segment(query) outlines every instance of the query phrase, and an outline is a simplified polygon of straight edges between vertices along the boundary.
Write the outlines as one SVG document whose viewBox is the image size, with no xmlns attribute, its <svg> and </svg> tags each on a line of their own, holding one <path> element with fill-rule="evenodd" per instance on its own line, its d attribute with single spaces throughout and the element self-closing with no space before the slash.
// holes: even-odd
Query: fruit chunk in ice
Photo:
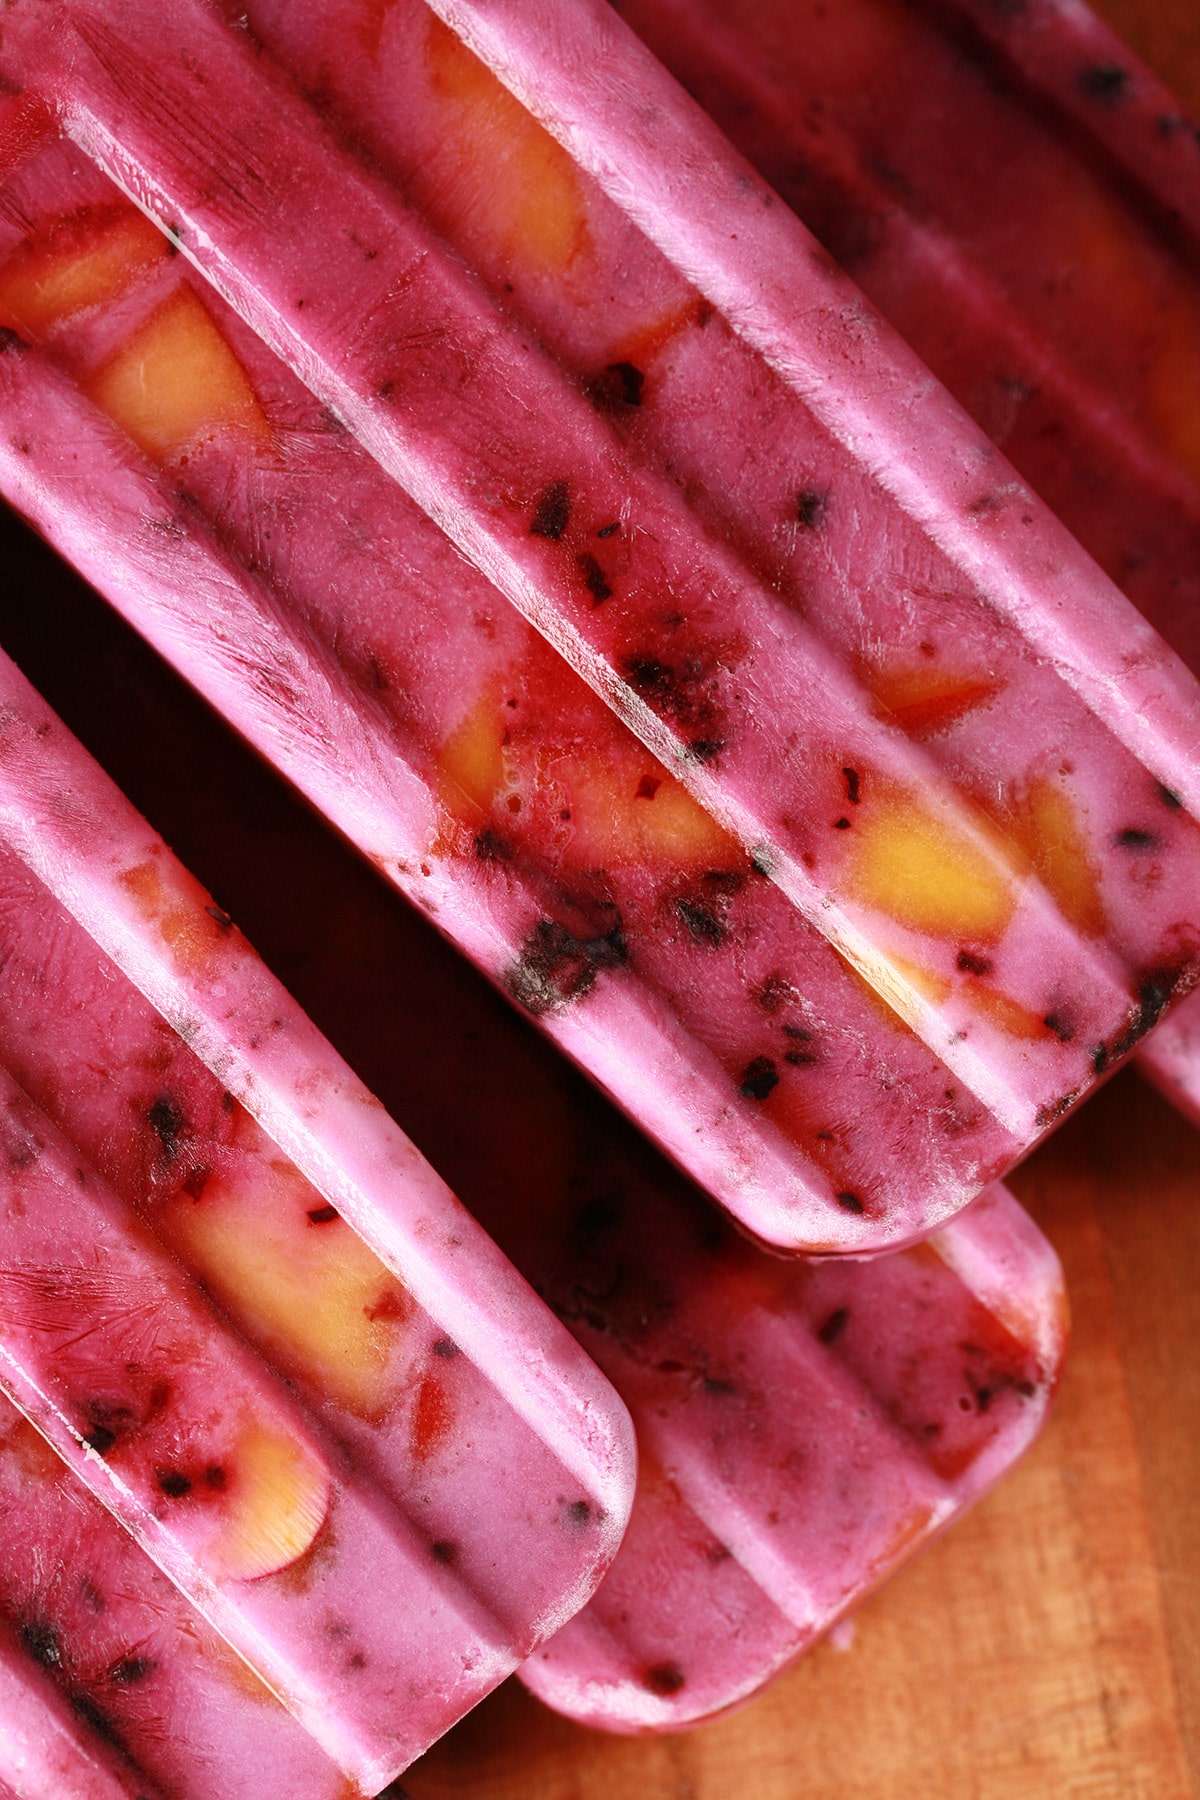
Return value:
<svg viewBox="0 0 1200 1800">
<path fill-rule="evenodd" d="M 34 342 L 44 342 L 59 324 L 81 312 L 110 303 L 128 290 L 140 274 L 167 258 L 171 248 L 161 233 L 142 213 L 127 205 L 115 204 L 82 210 L 55 221 L 48 230 L 26 239 L 0 271 L 0 324 Z"/>
<path fill-rule="evenodd" d="M 190 288 L 181 288 L 168 298 L 95 373 L 87 386 L 91 396 L 155 462 L 169 462 L 195 443 L 222 431 L 235 432 L 261 447 L 270 446 L 270 429 L 245 374 L 206 309 Z"/>
</svg>

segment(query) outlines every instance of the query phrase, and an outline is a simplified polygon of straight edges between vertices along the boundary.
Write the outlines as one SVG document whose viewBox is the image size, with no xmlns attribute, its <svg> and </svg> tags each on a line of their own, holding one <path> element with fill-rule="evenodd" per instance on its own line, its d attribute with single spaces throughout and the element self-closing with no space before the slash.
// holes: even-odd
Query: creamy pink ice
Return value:
<svg viewBox="0 0 1200 1800">
<path fill-rule="evenodd" d="M 1195 973 L 1189 885 L 1198 846 L 1185 811 L 1197 699 L 1179 671 L 1071 546 L 964 425 L 613 22 L 581 8 L 570 25 L 614 89 L 637 73 L 663 130 L 694 134 L 687 191 L 656 195 L 642 138 L 589 73 L 576 92 L 542 69 L 538 105 L 558 131 L 574 106 L 589 163 L 619 205 L 555 148 L 442 24 L 405 5 L 374 25 L 356 15 L 249 15 L 315 90 L 477 264 L 505 311 L 443 254 L 423 222 L 363 167 L 318 138 L 312 117 L 235 31 L 188 6 L 127 42 L 91 7 L 61 91 L 69 128 L 125 181 L 455 540 L 532 616 L 743 845 L 739 850 L 632 741 L 595 722 L 567 674 L 462 570 L 436 533 L 384 492 L 213 302 L 169 301 L 167 274 L 143 241 L 121 262 L 120 225 L 100 255 L 73 244 L 81 207 L 105 205 L 85 171 L 53 223 L 40 165 L 14 178 L 45 233 L 15 259 L 41 296 L 10 328 L 58 356 L 58 385 L 33 354 L 10 360 L 8 491 L 294 778 L 755 1231 L 778 1244 L 860 1248 L 911 1238 L 948 1216 L 1124 1053 Z M 499 134 L 509 143 L 499 226 L 527 246 L 480 243 L 470 191 Z M 176 387 L 171 427 L 138 396 L 180 354 L 216 386 L 208 412 Z M 201 61 L 245 130 L 222 145 L 221 201 L 209 176 Z M 92 417 L 99 405 L 173 478 L 164 491 Z M 80 292 L 37 273 L 63 254 L 89 265 Z M 714 239 L 716 194 L 741 229 L 734 259 Z M 223 533 L 217 564 L 195 508 L 175 498 L 181 481 Z M 56 444 L 88 442 L 86 496 Z M 519 35 L 487 51 L 518 88 Z M 646 180 L 645 204 L 614 171 L 617 149 Z M 1161 877 L 1147 901 L 1139 858 L 1153 840 Z M 150 506 L 160 520 L 159 555 L 132 523 Z M 397 566 L 422 609 L 394 606 Z M 289 204 L 258 206 L 276 170 Z M 190 41 L 193 73 L 163 74 Z M 949 758 L 939 742 L 945 720 L 962 721 Z M 439 141 L 461 168 L 426 167 Z M 536 345 L 510 319 L 517 306 L 541 335 Z M 298 726 L 296 695 L 323 732 Z M 815 377 L 825 355 L 843 387 Z M 196 561 L 181 573 L 180 527 Z"/>
<path fill-rule="evenodd" d="M 375 1792 L 586 1600 L 619 1542 L 631 1491 L 629 1423 L 614 1394 L 249 950 L 234 928 L 7 663 L 0 667 L 0 893 L 3 897 L 2 1123 L 7 1160 L 0 1322 L 3 1385 L 76 1473 L 364 1791 Z M 271 1373 L 238 1333 L 256 1342 L 288 1380 Z"/>
<path fill-rule="evenodd" d="M 525 1665 L 520 1677 L 541 1699 L 588 1724 L 623 1731 L 678 1729 L 745 1701 L 993 1482 L 1036 1436 L 1058 1375 L 1064 1344 L 1065 1301 L 1056 1257 L 1011 1196 L 998 1187 L 925 1245 L 865 1261 L 779 1262 L 706 1227 L 703 1218 L 657 1207 L 597 1206 L 575 1231 L 568 1319 L 630 1405 L 640 1438 L 641 1472 L 633 1519 L 612 1570 L 590 1604 Z"/>
</svg>

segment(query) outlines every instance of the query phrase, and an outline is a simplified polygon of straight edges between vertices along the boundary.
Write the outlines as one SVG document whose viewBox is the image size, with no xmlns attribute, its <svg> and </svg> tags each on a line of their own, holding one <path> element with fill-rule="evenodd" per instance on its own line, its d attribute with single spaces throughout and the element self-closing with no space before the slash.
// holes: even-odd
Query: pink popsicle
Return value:
<svg viewBox="0 0 1200 1800">
<path fill-rule="evenodd" d="M 591 1715 L 679 1724 L 743 1698 L 805 1644 L 836 1606 L 850 1603 L 927 1541 L 933 1518 L 944 1517 L 1017 1454 L 1040 1420 L 1060 1349 L 1059 1295 L 1054 1265 L 1011 1203 L 991 1207 L 992 1232 L 974 1210 L 946 1236 L 961 1249 L 953 1272 L 927 1251 L 819 1270 L 755 1254 L 528 1033 L 413 912 L 395 906 L 294 808 L 279 806 L 265 777 L 246 788 L 247 761 L 189 706 L 157 773 L 141 778 L 140 803 L 183 838 L 202 832 L 210 877 L 238 910 L 250 909 L 265 951 L 303 968 L 304 999 L 530 1280 L 611 1371 L 659 1455 L 714 1525 L 703 1526 L 666 1476 L 643 1487 L 630 1532 L 595 1606 L 612 1625 L 606 1658 L 595 1655 L 596 1631 L 558 1641 Z M 163 696 L 150 710 L 159 733 L 179 702 L 176 687 L 139 655 L 138 693 L 149 675 Z M 131 720 L 130 765 L 154 735 Z M 732 1497 L 720 1474 L 732 1460 L 740 1480 Z M 199 792 L 179 780 L 195 764 Z M 735 1552 L 707 1560 L 723 1541 Z"/>
<path fill-rule="evenodd" d="M 922 13 L 882 0 L 847 0 L 835 9 L 761 3 L 749 15 L 720 0 L 625 0 L 623 15 L 856 276 L 871 297 L 1193 669 L 1200 665 L 1200 439 L 1200 288 L 1195 267 L 1200 234 L 1200 134 L 1183 106 L 1083 4 L 1041 0 L 1009 9 L 956 0 Z M 1142 1068 L 1181 1109 L 1200 1122 L 1200 1004 L 1192 1000 L 1142 1054 Z M 974 23 L 976 39 L 946 29 L 962 14 Z"/>
<path fill-rule="evenodd" d="M 379 1788 L 584 1601 L 616 1547 L 628 1505 L 628 1425 L 615 1396 L 278 987 L 234 930 L 8 664 L 4 666 L 0 807 L 7 957 L 4 1062 L 33 1087 L 57 1126 L 4 1074 L 10 1173 L 1 1312 L 6 1386 L 75 1470 L 367 1792 Z M 84 1166 L 82 1149 L 191 1263 L 244 1328 L 299 1379 L 323 1417 L 319 1431 L 205 1306 L 118 1196 Z M 372 1314 L 356 1353 L 337 1358 L 332 1331 L 353 1329 L 355 1300 Z M 324 1277 L 307 1322 L 295 1325 L 296 1286 Z M 238 1108 L 234 1093 L 291 1148 L 295 1167 Z M 294 1252 L 295 1233 L 333 1233 L 329 1250 Z M 382 1261 L 345 1243 L 355 1214 Z M 284 1293 L 272 1279 L 271 1259 L 284 1262 Z"/>
<path fill-rule="evenodd" d="M 732 1242 L 719 1247 L 654 1216 L 656 1252 L 621 1282 L 614 1272 L 636 1260 L 628 1222 L 598 1220 L 576 1272 L 575 1330 L 628 1400 L 638 1429 L 643 1469 L 632 1524 L 605 1584 L 586 1608 L 524 1666 L 520 1678 L 547 1703 L 591 1725 L 622 1731 L 665 1730 L 697 1722 L 746 1700 L 992 1483 L 1036 1436 L 1057 1378 L 1064 1345 L 1065 1302 L 1056 1257 L 1010 1196 L 998 1187 L 924 1246 L 870 1260 L 779 1264 Z"/>
</svg>

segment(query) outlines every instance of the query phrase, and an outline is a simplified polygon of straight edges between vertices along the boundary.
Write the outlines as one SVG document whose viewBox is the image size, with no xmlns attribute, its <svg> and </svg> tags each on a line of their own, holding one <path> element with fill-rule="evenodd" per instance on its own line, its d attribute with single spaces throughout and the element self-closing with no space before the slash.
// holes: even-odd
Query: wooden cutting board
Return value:
<svg viewBox="0 0 1200 1800">
<path fill-rule="evenodd" d="M 1072 1354 L 1056 1409 L 1039 1445 L 997 1491 L 858 1613 L 848 1646 L 823 1645 L 742 1713 L 677 1739 L 609 1739 L 552 1717 L 510 1682 L 408 1773 L 403 1789 L 415 1800 L 807 1800 L 1181 1800 L 1200 1793 L 1200 1138 L 1130 1072 L 1119 1077 L 1015 1176 L 1012 1185 L 1056 1246 L 1065 1265 L 1074 1317 Z M 1096 7 L 1170 83 L 1200 118 L 1200 0 L 1092 0 Z"/>
</svg>

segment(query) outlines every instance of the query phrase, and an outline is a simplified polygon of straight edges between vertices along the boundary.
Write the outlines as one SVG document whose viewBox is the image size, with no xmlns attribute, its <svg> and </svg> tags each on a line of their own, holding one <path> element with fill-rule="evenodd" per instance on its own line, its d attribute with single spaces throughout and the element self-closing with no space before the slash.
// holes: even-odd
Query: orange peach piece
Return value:
<svg viewBox="0 0 1200 1800">
<path fill-rule="evenodd" d="M 84 311 L 111 302 L 132 286 L 139 276 L 171 254 L 167 239 L 142 213 L 128 204 L 83 208 L 25 239 L 0 270 L 0 323 L 30 342 L 43 343 L 57 324 Z"/>
<path fill-rule="evenodd" d="M 554 778 L 566 798 L 573 832 L 562 853 L 565 867 L 588 868 L 634 862 L 677 869 L 726 868 L 743 864 L 746 858 L 740 847 L 652 756 L 629 743 L 621 754 L 602 760 L 579 752 L 554 759 Z"/>
<path fill-rule="evenodd" d="M 412 1307 L 407 1292 L 365 1244 L 290 1163 L 275 1159 L 257 1164 L 253 1175 L 238 1179 L 212 1174 L 195 1197 L 186 1189 L 180 1189 L 159 1215 L 159 1230 L 234 1320 L 288 1370 L 308 1377 L 320 1392 L 363 1417 L 379 1418 L 393 1396 L 392 1355 Z"/>
<path fill-rule="evenodd" d="M 131 437 L 146 455 L 159 464 L 183 458 L 189 449 L 218 435 L 233 434 L 268 450 L 274 437 L 246 373 L 213 318 L 190 287 L 183 285 L 162 302 L 88 382 L 89 397 Z"/>
<path fill-rule="evenodd" d="M 1045 779 L 1034 782 L 1007 810 L 1003 822 L 1013 838 L 1029 858 L 1034 870 L 1066 919 L 1080 932 L 1097 937 L 1105 932 L 1106 924 L 1098 877 L 1069 796 L 1056 781 Z"/>
<path fill-rule="evenodd" d="M 865 677 L 866 683 L 875 698 L 885 710 L 888 721 L 913 738 L 924 738 L 948 727 L 989 701 L 998 693 L 1000 684 L 989 677 L 952 671 L 937 665 L 924 667 L 871 670 Z"/>
<path fill-rule="evenodd" d="M 588 238 L 581 190 L 575 167 L 567 153 L 439 18 L 430 18 L 425 58 L 433 89 L 449 114 L 445 136 L 424 171 L 437 192 L 433 210 L 491 255 L 544 272 L 564 271 L 586 246 Z"/>
<path fill-rule="evenodd" d="M 652 755 L 630 737 L 606 746 L 602 755 L 531 740 L 505 743 L 509 732 L 501 699 L 489 693 L 473 708 L 443 748 L 441 759 L 445 797 L 452 810 L 461 815 L 463 799 L 503 822 L 506 812 L 551 820 L 562 867 L 587 868 L 642 862 L 674 869 L 728 867 L 745 861 L 739 847 Z"/>
</svg>

